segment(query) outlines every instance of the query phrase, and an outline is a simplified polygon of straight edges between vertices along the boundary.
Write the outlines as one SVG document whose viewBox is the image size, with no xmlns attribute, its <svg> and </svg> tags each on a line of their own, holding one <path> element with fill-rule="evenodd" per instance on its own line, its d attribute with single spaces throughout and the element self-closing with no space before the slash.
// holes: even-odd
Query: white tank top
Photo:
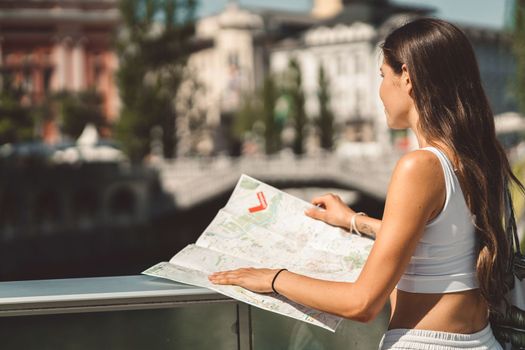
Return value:
<svg viewBox="0 0 525 350">
<path fill-rule="evenodd" d="M 450 162 L 443 152 L 434 147 L 421 148 L 432 152 L 438 157 L 443 169 L 446 188 L 446 199 L 442 211 L 426 225 L 424 232 L 406 269 L 397 285 L 398 289 L 409 292 L 422 293 L 446 293 L 469 290 L 478 288 L 478 282 L 476 274 L 476 237 L 472 214 L 466 204 L 458 179 Z"/>
</svg>

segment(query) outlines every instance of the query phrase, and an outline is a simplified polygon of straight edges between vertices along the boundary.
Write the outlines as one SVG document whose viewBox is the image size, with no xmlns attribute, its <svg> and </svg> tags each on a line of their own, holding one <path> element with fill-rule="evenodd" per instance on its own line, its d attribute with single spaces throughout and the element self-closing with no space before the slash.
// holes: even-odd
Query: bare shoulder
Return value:
<svg viewBox="0 0 525 350">
<path fill-rule="evenodd" d="M 432 218 L 441 210 L 446 197 L 446 188 L 444 174 L 439 159 L 431 152 L 424 150 L 417 150 L 406 154 L 400 159 L 396 165 L 388 190 L 384 217 L 395 218 L 400 217 L 399 208 L 403 208 L 411 211 L 413 221 L 416 213 L 419 213 L 419 222 L 422 226 Z M 390 213 L 396 214 L 391 217 Z"/>
<path fill-rule="evenodd" d="M 397 163 L 394 171 L 394 175 L 402 175 L 405 179 L 406 177 L 413 178 L 417 178 L 421 177 L 424 180 L 430 181 L 443 180 L 443 173 L 440 161 L 439 160 L 436 155 L 431 152 L 423 150 L 415 150 L 402 156 Z"/>
</svg>

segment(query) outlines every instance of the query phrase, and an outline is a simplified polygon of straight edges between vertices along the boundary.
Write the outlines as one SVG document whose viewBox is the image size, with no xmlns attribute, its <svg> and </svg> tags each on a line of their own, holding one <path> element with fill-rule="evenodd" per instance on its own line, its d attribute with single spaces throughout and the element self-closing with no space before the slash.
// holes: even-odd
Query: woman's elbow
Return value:
<svg viewBox="0 0 525 350">
<path fill-rule="evenodd" d="M 349 306 L 341 316 L 345 318 L 349 319 L 363 323 L 368 323 L 375 319 L 379 313 L 381 309 L 377 306 L 369 302 L 364 301 L 359 303 L 355 304 Z"/>
<path fill-rule="evenodd" d="M 358 313 L 349 313 L 344 315 L 345 318 L 353 320 L 359 322 L 364 323 L 368 323 L 375 319 L 377 315 L 377 313 L 372 312 L 369 310 L 364 310 Z"/>
</svg>

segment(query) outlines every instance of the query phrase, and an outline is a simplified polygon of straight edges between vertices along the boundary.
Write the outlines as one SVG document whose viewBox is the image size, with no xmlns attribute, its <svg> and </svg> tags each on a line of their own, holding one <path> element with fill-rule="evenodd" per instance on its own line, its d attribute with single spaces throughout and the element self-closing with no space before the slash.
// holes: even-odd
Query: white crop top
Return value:
<svg viewBox="0 0 525 350">
<path fill-rule="evenodd" d="M 424 293 L 446 293 L 469 290 L 478 288 L 478 282 L 476 274 L 476 236 L 473 224 L 473 217 L 465 202 L 464 196 L 457 177 L 449 160 L 443 152 L 433 147 L 427 147 L 421 149 L 430 151 L 438 157 L 443 169 L 446 188 L 446 199 L 442 211 L 426 225 L 424 232 L 406 269 L 397 285 L 398 289 L 409 292 Z"/>
</svg>

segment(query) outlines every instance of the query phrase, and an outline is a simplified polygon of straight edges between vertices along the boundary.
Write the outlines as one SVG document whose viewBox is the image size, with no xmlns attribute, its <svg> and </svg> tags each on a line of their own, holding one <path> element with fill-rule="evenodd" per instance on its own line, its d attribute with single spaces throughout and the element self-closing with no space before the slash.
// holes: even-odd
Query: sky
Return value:
<svg viewBox="0 0 525 350">
<path fill-rule="evenodd" d="M 433 7 L 437 10 L 435 16 L 461 24 L 468 24 L 498 28 L 503 28 L 505 22 L 507 7 L 511 4 L 512 0 L 413 0 L 392 0 L 392 2 L 404 5 L 418 5 L 428 7 Z M 251 6 L 289 10 L 296 11 L 308 11 L 312 6 L 314 0 L 237 0 L 241 6 Z M 219 12 L 229 0 L 200 0 L 200 6 L 199 15 L 206 15 Z"/>
</svg>

